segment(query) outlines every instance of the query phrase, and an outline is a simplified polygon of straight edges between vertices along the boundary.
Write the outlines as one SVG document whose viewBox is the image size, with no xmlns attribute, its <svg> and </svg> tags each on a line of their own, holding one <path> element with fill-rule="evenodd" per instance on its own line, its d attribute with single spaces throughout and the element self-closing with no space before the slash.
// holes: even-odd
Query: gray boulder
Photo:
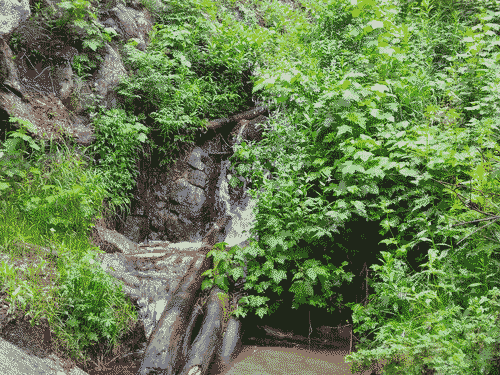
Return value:
<svg viewBox="0 0 500 375">
<path fill-rule="evenodd" d="M 148 34 L 152 27 L 152 18 L 148 11 L 140 11 L 123 5 L 123 4 L 119 4 L 108 12 L 109 17 L 101 23 L 103 26 L 113 28 L 125 42 L 131 39 L 135 39 L 138 43 L 137 48 L 142 51 L 145 51 L 148 41 Z"/>
<path fill-rule="evenodd" d="M 9 34 L 19 26 L 19 24 L 23 22 L 30 17 L 31 14 L 29 6 L 29 0 L 0 0 L 0 37 Z"/>
<path fill-rule="evenodd" d="M 7 374 L 16 374 L 51 375 L 55 374 L 60 375 L 88 375 L 86 372 L 77 367 L 69 369 L 64 368 L 60 362 L 59 358 L 53 355 L 42 358 L 32 354 L 25 350 L 20 349 L 19 345 L 15 345 L 1 338 L 0 339 L 0 373 Z"/>
<path fill-rule="evenodd" d="M 95 82 L 94 85 L 97 93 L 102 99 L 101 105 L 103 105 L 107 108 L 116 108 L 120 102 L 117 94 L 114 89 L 119 84 L 122 79 L 127 77 L 128 75 L 120 55 L 117 51 L 117 47 L 113 47 L 107 43 L 105 46 L 105 54 L 99 70 L 94 78 Z"/>
</svg>

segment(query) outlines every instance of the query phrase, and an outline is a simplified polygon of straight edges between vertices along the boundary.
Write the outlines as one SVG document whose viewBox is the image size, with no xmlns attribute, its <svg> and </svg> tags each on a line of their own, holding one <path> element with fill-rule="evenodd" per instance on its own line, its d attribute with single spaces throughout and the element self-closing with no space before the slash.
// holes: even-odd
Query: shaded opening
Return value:
<svg viewBox="0 0 500 375">
<path fill-rule="evenodd" d="M 195 321 L 194 326 L 188 341 L 190 346 L 192 345 L 197 336 L 201 330 L 201 329 L 203 322 L 204 314 L 202 313 L 200 314 L 199 314 Z"/>
</svg>

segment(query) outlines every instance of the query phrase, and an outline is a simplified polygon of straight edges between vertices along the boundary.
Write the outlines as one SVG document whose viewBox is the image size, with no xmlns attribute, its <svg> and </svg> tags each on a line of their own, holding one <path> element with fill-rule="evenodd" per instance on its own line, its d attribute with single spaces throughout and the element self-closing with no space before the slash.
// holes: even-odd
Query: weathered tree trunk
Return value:
<svg viewBox="0 0 500 375">
<path fill-rule="evenodd" d="M 212 288 L 208 297 L 206 309 L 201 308 L 196 303 L 202 280 L 201 276 L 211 265 L 211 258 L 205 258 L 201 267 L 194 269 L 184 277 L 168 303 L 152 333 L 138 374 L 147 375 L 151 371 L 159 371 L 163 374 L 168 375 L 188 374 L 193 375 L 205 375 L 217 352 L 221 356 L 221 360 L 225 363 L 230 359 L 232 352 L 236 347 L 235 342 L 239 342 L 239 323 L 233 319 L 230 332 L 224 336 L 222 332 L 223 327 L 224 309 L 229 307 L 222 303 L 218 295 L 224 292 L 217 287 Z M 217 232 L 223 228 L 228 218 L 223 216 L 214 226 L 205 237 L 203 241 L 204 245 L 200 250 L 206 255 L 214 244 Z M 191 340 L 196 323 L 203 315 L 203 324 L 195 339 Z"/>
<path fill-rule="evenodd" d="M 196 305 L 193 310 L 192 314 L 191 315 L 191 319 L 186 330 L 182 353 L 183 357 L 184 358 L 188 358 L 188 354 L 191 342 L 189 340 L 192 336 L 193 331 L 195 327 L 196 322 L 197 322 L 199 317 L 202 315 L 203 311 L 202 307 L 198 305 Z"/>
<path fill-rule="evenodd" d="M 241 322 L 234 317 L 230 317 L 227 327 L 223 335 L 223 339 L 222 344 L 218 353 L 218 357 L 215 361 L 217 366 L 219 366 L 221 371 L 229 365 L 234 358 L 234 355 L 241 346 Z"/>
<path fill-rule="evenodd" d="M 216 286 L 211 290 L 207 305 L 207 312 L 205 316 L 201 330 L 192 344 L 187 356 L 186 364 L 180 372 L 180 375 L 202 375 L 206 373 L 211 363 L 217 348 L 222 344 L 222 333 L 223 307 L 219 298 L 219 293 L 225 293 Z M 185 339 L 189 340 L 190 336 L 186 335 Z"/>
<path fill-rule="evenodd" d="M 208 269 L 209 264 L 208 259 L 204 266 L 186 276 L 168 304 L 151 336 L 139 373 L 145 375 L 152 369 L 162 369 L 166 375 L 176 375 L 176 370 L 182 357 L 182 344 L 185 338 L 186 330 L 188 322 L 197 291 L 201 288 L 201 273 Z"/>
<path fill-rule="evenodd" d="M 252 119 L 261 115 L 268 112 L 268 106 L 259 106 L 251 109 L 247 111 L 231 116 L 227 118 L 217 119 L 208 122 L 207 126 L 207 130 L 214 130 L 220 127 L 230 123 L 237 122 L 241 120 L 245 120 Z"/>
</svg>

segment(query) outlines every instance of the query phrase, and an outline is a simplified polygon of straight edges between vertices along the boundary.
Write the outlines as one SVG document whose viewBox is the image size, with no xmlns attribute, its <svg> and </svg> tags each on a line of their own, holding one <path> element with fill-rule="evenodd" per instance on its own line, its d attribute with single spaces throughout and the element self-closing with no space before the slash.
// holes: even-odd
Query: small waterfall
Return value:
<svg viewBox="0 0 500 375">
<path fill-rule="evenodd" d="M 231 163 L 228 159 L 221 163 L 221 171 L 217 185 L 218 187 L 216 194 L 216 206 L 220 216 L 229 215 L 231 218 L 226 228 L 226 235 L 222 241 L 228 243 L 228 247 L 237 245 L 243 247 L 249 243 L 247 241 L 250 236 L 250 231 L 253 227 L 255 223 L 255 217 L 253 210 L 258 201 L 246 193 L 246 183 L 243 189 L 243 197 L 237 199 L 234 194 L 230 194 L 230 191 L 228 182 L 232 176 L 227 173 Z"/>
</svg>

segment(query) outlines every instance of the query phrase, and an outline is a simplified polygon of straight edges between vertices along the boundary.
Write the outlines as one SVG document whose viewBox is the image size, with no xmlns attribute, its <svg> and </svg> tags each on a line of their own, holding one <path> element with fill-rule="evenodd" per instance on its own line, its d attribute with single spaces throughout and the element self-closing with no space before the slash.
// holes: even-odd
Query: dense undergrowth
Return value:
<svg viewBox="0 0 500 375">
<path fill-rule="evenodd" d="M 41 245 L 53 244 L 68 254 L 54 269 L 60 274 L 50 305 L 35 298 L 34 283 L 21 284 L 11 271 L 2 271 L 5 288 L 13 300 L 31 308 L 35 317 L 43 312 L 77 353 L 100 339 L 115 340 L 134 317 L 120 292 L 79 294 L 78 282 L 103 292 L 115 288 L 94 260 L 86 231 L 106 198 L 112 208 L 126 207 L 135 176 L 133 157 L 145 141 L 156 147 L 147 136 L 151 128 L 159 128 L 166 141 L 159 150 L 169 157 L 192 139 L 193 132 L 207 120 L 244 109 L 249 97 L 241 97 L 246 80 L 254 80 L 253 94 L 277 106 L 262 142 L 238 146 L 232 160 L 235 175 L 251 178 L 252 193 L 259 196 L 255 234 L 260 238 L 244 249 L 234 247 L 227 251 L 221 243 L 211 252 L 217 267 L 206 272 L 203 288 L 218 284 L 228 292 L 243 273 L 243 261 L 248 261 L 246 292 L 234 314 L 238 316 L 270 314 L 282 303 L 294 308 L 309 304 L 331 311 L 340 306 L 351 307 L 354 330 L 361 338 L 356 351 L 345 358 L 361 369 L 376 360 L 386 360 L 386 374 L 421 374 L 424 369 L 440 374 L 494 374 L 500 334 L 498 327 L 498 191 L 499 72 L 498 57 L 500 7 L 494 1 L 364 0 L 295 1 L 293 7 L 277 1 L 232 1 L 190 0 L 170 3 L 170 12 L 160 13 L 146 53 L 134 48 L 134 42 L 121 46 L 135 74 L 121 84 L 120 93 L 127 99 L 123 108 L 107 111 L 94 107 L 97 140 L 90 149 L 67 153 L 50 161 L 45 155 L 45 146 L 22 157 L 22 146 L 40 147 L 22 131 L 15 132 L 4 146 L 2 162 L 2 205 L 15 208 L 1 211 L 8 230 L 0 235 L 6 253 L 17 238 Z M 349 284 L 358 277 L 350 268 L 353 257 L 369 265 L 370 297 L 358 304 L 349 298 Z M 99 40 L 112 40 L 112 31 L 89 27 L 88 56 L 99 49 Z M 73 19 L 93 25 L 84 2 L 66 2 L 82 10 L 49 26 L 60 27 Z M 359 240 L 369 222 L 377 226 L 381 244 Z M 85 79 L 93 59 L 80 58 L 75 69 Z M 347 227 L 354 223 L 354 234 L 347 240 Z M 271 171 L 272 179 L 265 178 L 263 168 Z M 89 318 L 95 335 L 88 336 Z M 231 16 L 237 8 L 242 22 Z M 256 77 L 247 75 L 251 67 Z M 279 161 L 274 168 L 268 161 Z"/>
</svg>

